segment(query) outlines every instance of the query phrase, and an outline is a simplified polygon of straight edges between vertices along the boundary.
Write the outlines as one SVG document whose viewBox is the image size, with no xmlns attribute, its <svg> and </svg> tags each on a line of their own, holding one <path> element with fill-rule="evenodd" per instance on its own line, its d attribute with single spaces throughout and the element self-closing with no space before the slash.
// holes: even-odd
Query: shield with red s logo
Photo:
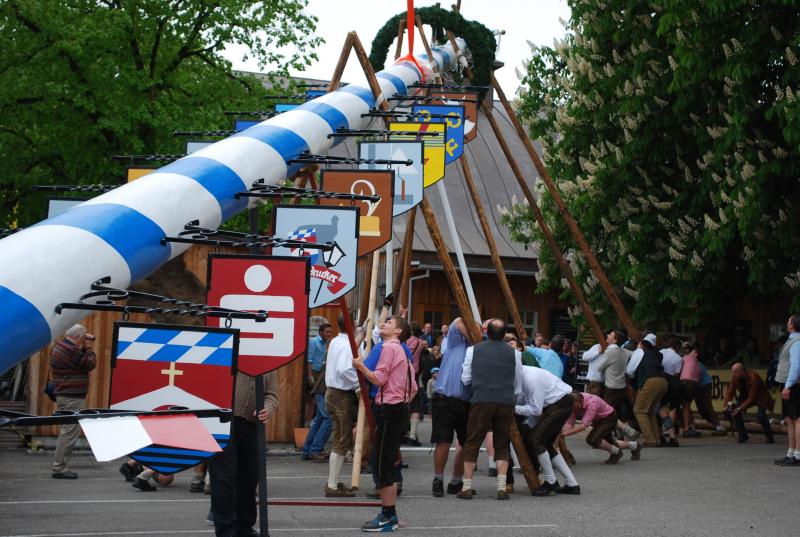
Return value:
<svg viewBox="0 0 800 537">
<path fill-rule="evenodd" d="M 231 319 L 229 327 L 240 330 L 238 370 L 245 374 L 253 376 L 264 374 L 284 366 L 305 353 L 307 343 L 310 259 L 305 257 L 211 254 L 209 258 L 207 293 L 207 304 L 229 309 L 249 311 L 265 310 L 269 314 L 265 322 L 243 319 Z M 206 318 L 207 326 L 226 326 L 226 319 L 216 318 Z"/>
</svg>

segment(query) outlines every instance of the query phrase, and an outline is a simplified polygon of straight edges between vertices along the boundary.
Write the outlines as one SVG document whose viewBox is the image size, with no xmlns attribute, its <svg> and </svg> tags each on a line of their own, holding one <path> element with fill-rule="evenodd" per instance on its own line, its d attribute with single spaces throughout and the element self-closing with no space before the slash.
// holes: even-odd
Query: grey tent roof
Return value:
<svg viewBox="0 0 800 537">
<path fill-rule="evenodd" d="M 508 230 L 501 224 L 498 206 L 509 207 L 514 196 L 519 203 L 525 199 L 488 121 L 480 110 L 477 137 L 465 146 L 465 151 L 488 222 L 491 229 L 501 257 L 536 259 L 535 249 L 527 249 L 510 239 Z M 472 256 L 489 256 L 490 254 L 477 214 L 464 181 L 460 163 L 455 162 L 446 166 L 446 174 L 443 180 L 451 207 L 464 254 Z M 538 180 L 538 174 L 507 114 L 499 102 L 494 102 L 493 112 L 506 140 L 530 187 Z M 435 214 L 445 242 L 451 252 L 455 252 L 450 236 L 438 187 L 434 185 L 424 191 Z M 419 212 L 415 222 L 414 252 L 436 252 L 423 216 Z M 393 220 L 394 247 L 399 248 L 402 244 L 407 224 L 407 215 L 400 215 Z M 330 154 L 356 156 L 355 142 L 349 141 L 335 147 Z M 380 128 L 380 124 L 374 123 L 373 128 Z"/>
</svg>

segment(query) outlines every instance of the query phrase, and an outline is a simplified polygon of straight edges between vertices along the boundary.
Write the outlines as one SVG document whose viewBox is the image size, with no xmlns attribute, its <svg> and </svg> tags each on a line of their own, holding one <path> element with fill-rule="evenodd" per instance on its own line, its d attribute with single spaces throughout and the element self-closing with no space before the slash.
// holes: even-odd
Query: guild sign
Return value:
<svg viewBox="0 0 800 537">
<path fill-rule="evenodd" d="M 478 107 L 478 94 L 473 92 L 433 92 L 431 97 L 439 97 L 440 101 L 434 101 L 435 104 L 454 105 L 464 107 L 464 143 L 468 143 L 474 139 L 477 135 Z"/>
<path fill-rule="evenodd" d="M 118 322 L 114 325 L 111 365 L 112 369 L 109 402 L 110 409 L 143 411 L 162 410 L 177 406 L 193 409 L 233 408 L 235 376 L 239 334 L 238 330 L 218 328 Z M 131 457 L 144 465 L 163 473 L 173 473 L 190 468 L 213 456 L 214 452 L 151 445 L 132 453 Z M 223 422 L 218 418 L 201 418 L 202 422 L 222 449 L 230 440 L 230 422 Z"/>
<path fill-rule="evenodd" d="M 445 164 L 449 164 L 459 158 L 463 152 L 464 138 L 464 107 L 460 106 L 432 105 L 414 105 L 412 110 L 418 120 L 423 123 L 443 123 L 447 125 L 445 144 Z M 445 116 L 443 118 L 431 116 Z"/>
<path fill-rule="evenodd" d="M 320 307 L 343 296 L 355 287 L 356 269 L 356 262 L 358 254 L 359 208 L 350 206 L 334 207 L 291 205 L 276 205 L 273 210 L 274 216 L 274 235 L 277 237 L 311 243 L 333 243 L 333 250 L 327 251 L 297 247 L 273 247 L 273 255 L 301 257 L 308 257 L 310 261 L 310 295 L 309 308 Z"/>
<path fill-rule="evenodd" d="M 424 189 L 444 178 L 446 125 L 440 123 L 394 122 L 389 125 L 389 131 L 438 133 L 438 136 L 417 136 L 413 134 L 390 135 L 390 141 L 416 141 L 424 143 L 424 156 L 423 160 L 424 170 Z"/>
<path fill-rule="evenodd" d="M 393 211 L 392 207 L 394 191 L 395 171 L 385 169 L 381 171 L 353 170 L 326 170 L 321 173 L 321 189 L 332 192 L 348 192 L 355 195 L 374 196 L 379 196 L 378 201 L 360 200 L 353 202 L 342 200 L 324 198 L 320 200 L 320 206 L 333 206 L 354 205 L 360 209 L 359 228 L 358 255 L 360 257 L 376 250 L 388 242 L 391 237 L 391 229 Z"/>
<path fill-rule="evenodd" d="M 265 322 L 258 322 L 248 319 L 231 319 L 230 327 L 240 331 L 239 344 L 238 371 L 251 376 L 261 375 L 282 367 L 304 354 L 307 345 L 309 277 L 310 264 L 308 258 L 247 255 L 211 254 L 208 262 L 207 304 L 229 309 L 248 311 L 264 310 L 269 314 Z M 226 319 L 206 317 L 207 326 L 225 326 Z"/>
<path fill-rule="evenodd" d="M 423 194 L 423 177 L 424 171 L 423 160 L 424 142 L 406 141 L 390 141 L 388 142 L 359 142 L 359 158 L 367 160 L 382 160 L 411 161 L 411 164 L 393 164 L 388 167 L 395 172 L 393 210 L 392 215 L 396 216 L 406 212 L 421 202 Z M 364 163 L 358 166 L 365 170 L 379 170 L 386 169 L 386 164 Z"/>
</svg>

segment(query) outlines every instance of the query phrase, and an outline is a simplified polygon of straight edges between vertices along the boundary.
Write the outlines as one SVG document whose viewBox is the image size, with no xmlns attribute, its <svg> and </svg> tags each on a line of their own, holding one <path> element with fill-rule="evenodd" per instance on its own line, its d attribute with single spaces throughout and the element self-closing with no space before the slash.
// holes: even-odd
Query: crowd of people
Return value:
<svg viewBox="0 0 800 537">
<path fill-rule="evenodd" d="M 393 316 L 387 301 L 372 334 L 360 327 L 355 334 L 356 357 L 343 318 L 338 319 L 339 334 L 333 338 L 330 324 L 324 322 L 309 346 L 308 377 L 316 409 L 300 458 L 328 464 L 328 478 L 323 486 L 324 496 L 336 498 L 356 496 L 339 478 L 344 464 L 354 455 L 358 401 L 366 390 L 376 433 L 364 436 L 362 467 L 372 474 L 374 489 L 367 494 L 380 499 L 381 512 L 360 529 L 369 532 L 391 532 L 398 528 L 397 500 L 403 486 L 401 444 L 422 445 L 417 426 L 427 413 L 432 417 L 430 442 L 433 446 L 432 496 L 439 498 L 447 494 L 471 501 L 477 493 L 473 482 L 479 450 L 484 444 L 490 459 L 489 474 L 496 479 L 496 499 L 505 501 L 513 491 L 514 467 L 511 431 L 517 426 L 527 455 L 541 476 L 541 485 L 531 493 L 539 498 L 553 494 L 580 495 L 582 490 L 572 470 L 565 438 L 588 430 L 585 440 L 592 448 L 607 451 L 606 464 L 617 464 L 628 450 L 631 460 L 639 460 L 645 447 L 679 447 L 679 439 L 699 436 L 691 403 L 712 428 L 711 434 L 725 436 L 727 432 L 712 405 L 711 378 L 694 345 L 669 336 L 661 345 L 653 332 L 636 341 L 620 330 L 609 330 L 605 341 L 592 346 L 579 360 L 572 342 L 558 334 L 547 342 L 539 335 L 524 343 L 498 318 L 482 324 L 483 340 L 473 345 L 461 317 L 444 326 L 436 338 L 430 324 L 407 323 L 404 310 Z M 237 373 L 231 444 L 208 464 L 195 469 L 190 491 L 211 493 L 211 519 L 219 536 L 250 535 L 256 519 L 255 489 L 257 484 L 256 427 L 276 412 L 278 402 L 275 372 L 264 376 L 265 409 L 255 413 L 255 379 Z M 724 397 L 725 413 L 742 444 L 750 439 L 742 416 L 753 406 L 768 444 L 775 441 L 768 413 L 776 406 L 767 385 L 770 381 L 780 385 L 781 415 L 786 424 L 788 450 L 775 464 L 782 466 L 800 466 L 800 344 L 800 314 L 787 320 L 788 337 L 777 353 L 772 378 L 765 381 L 756 371 L 739 361 L 731 365 L 731 379 Z M 96 363 L 91 334 L 76 324 L 51 353 L 51 375 L 59 409 L 76 409 L 84 407 L 89 373 Z M 152 491 L 174 479 L 129 460 L 119 470 L 140 491 Z M 59 436 L 53 469 L 54 479 L 77 479 L 67 466 L 77 432 L 66 425 Z M 446 467 L 455 441 L 450 477 L 445 486 Z M 332 449 L 328 454 L 323 450 L 332 434 Z"/>
<path fill-rule="evenodd" d="M 627 450 L 634 461 L 640 459 L 643 448 L 680 446 L 678 438 L 700 437 L 692 407 L 710 426 L 712 435 L 724 436 L 728 433 L 712 404 L 712 379 L 694 344 L 666 336 L 661 343 L 652 332 L 636 342 L 621 330 L 609 330 L 605 340 L 586 351 L 579 361 L 575 344 L 559 334 L 547 341 L 538 334 L 526 345 L 497 318 L 483 323 L 483 341 L 472 346 L 462 318 L 442 327 L 442 335 L 435 338 L 431 324 L 405 323 L 403 314 L 391 318 L 386 307 L 372 336 L 376 345 L 368 352 L 362 343 L 366 336 L 359 330 L 357 340 L 363 356 L 351 361 L 351 350 L 343 334 L 341 349 L 331 341 L 321 372 L 327 384 L 325 412 L 333 420 L 334 446 L 329 457 L 321 450 L 312 460 L 328 460 L 330 471 L 324 490 L 328 498 L 356 495 L 338 479 L 342 464 L 354 449 L 353 435 L 359 388 L 357 370 L 370 382 L 370 399 L 380 438 L 363 464 L 372 471 L 376 492 L 383 505 L 381 513 L 361 528 L 365 531 L 393 531 L 398 525 L 396 498 L 402 491 L 401 443 L 419 446 L 418 423 L 427 412 L 432 416 L 433 471 L 432 496 L 443 497 L 446 493 L 468 501 L 477 494 L 473 483 L 478 452 L 484 444 L 490 458 L 490 475 L 496 477 L 496 498 L 503 501 L 513 489 L 513 451 L 510 447 L 510 430 L 515 423 L 524 441 L 525 451 L 543 479 L 532 495 L 581 494 L 580 486 L 570 467 L 564 439 L 587 430 L 586 441 L 592 448 L 607 451 L 606 464 L 618 464 Z M 731 379 L 724 397 L 725 412 L 740 443 L 749 441 L 743 415 L 754 406 L 767 443 L 775 443 L 768 415 L 776 406 L 765 381 L 755 370 L 736 360 L 731 366 Z M 797 387 L 800 365 L 800 316 L 794 315 L 787 321 L 788 338 L 777 354 L 775 381 L 782 385 L 781 417 L 787 425 L 788 452 L 774 463 L 785 466 L 800 465 L 797 419 L 800 414 L 800 394 Z M 303 458 L 309 458 L 311 445 L 322 440 L 314 436 L 303 450 Z M 449 479 L 444 477 L 453 442 L 455 446 Z"/>
</svg>

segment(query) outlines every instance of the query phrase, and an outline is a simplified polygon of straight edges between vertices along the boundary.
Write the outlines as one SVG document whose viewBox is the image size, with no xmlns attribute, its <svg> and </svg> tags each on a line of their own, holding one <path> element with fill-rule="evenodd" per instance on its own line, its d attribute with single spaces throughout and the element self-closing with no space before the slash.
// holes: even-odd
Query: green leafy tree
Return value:
<svg viewBox="0 0 800 537">
<path fill-rule="evenodd" d="M 728 315 L 737 301 L 789 294 L 800 307 L 800 248 L 798 232 L 798 180 L 800 176 L 800 124 L 798 120 L 800 14 L 794 2 L 729 0 L 664 0 L 660 1 L 572 0 L 566 38 L 551 48 L 535 48 L 523 74 L 518 112 L 529 128 L 531 137 L 542 141 L 549 170 L 597 256 L 635 319 L 643 325 L 681 320 L 691 325 Z M 563 224 L 549 195 L 542 191 L 540 200 L 558 241 L 570 252 L 572 265 L 591 302 L 607 322 L 613 322 L 613 312 Z M 527 206 L 517 205 L 504 218 L 517 241 L 544 244 Z M 540 257 L 542 289 L 564 287 L 552 255 L 543 248 Z"/>
<path fill-rule="evenodd" d="M 0 180 L 0 225 L 28 225 L 44 217 L 45 196 L 30 194 L 30 184 L 118 183 L 124 180 L 124 165 L 109 159 L 114 154 L 182 153 L 184 141 L 171 136 L 174 130 L 230 129 L 231 120 L 222 111 L 234 109 L 265 109 L 267 91 L 257 77 L 232 73 L 231 64 L 220 55 L 227 45 L 240 45 L 273 77 L 288 75 L 289 68 L 301 70 L 315 58 L 312 50 L 322 41 L 313 35 L 317 19 L 303 11 L 307 0 L 6 0 L 0 3 L 0 142 L 0 162 L 4 163 Z"/>
</svg>

